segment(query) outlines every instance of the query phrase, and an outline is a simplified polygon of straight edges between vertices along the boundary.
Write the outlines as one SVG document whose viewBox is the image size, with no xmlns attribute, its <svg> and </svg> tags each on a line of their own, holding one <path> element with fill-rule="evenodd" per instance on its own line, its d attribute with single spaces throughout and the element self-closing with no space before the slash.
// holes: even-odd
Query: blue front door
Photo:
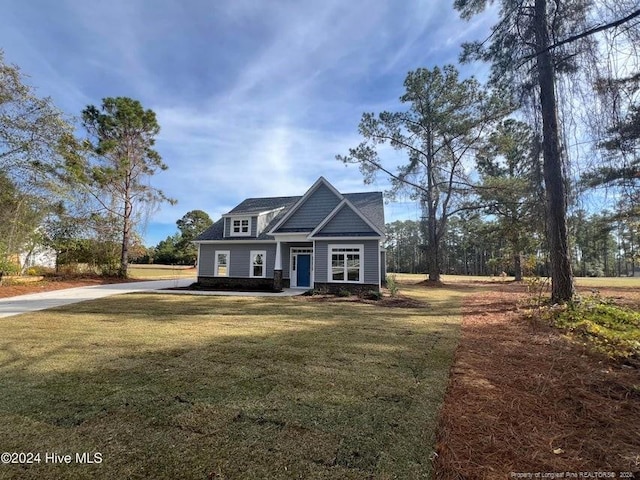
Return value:
<svg viewBox="0 0 640 480">
<path fill-rule="evenodd" d="M 311 254 L 298 254 L 297 257 L 296 282 L 297 287 L 310 287 L 310 274 Z"/>
</svg>

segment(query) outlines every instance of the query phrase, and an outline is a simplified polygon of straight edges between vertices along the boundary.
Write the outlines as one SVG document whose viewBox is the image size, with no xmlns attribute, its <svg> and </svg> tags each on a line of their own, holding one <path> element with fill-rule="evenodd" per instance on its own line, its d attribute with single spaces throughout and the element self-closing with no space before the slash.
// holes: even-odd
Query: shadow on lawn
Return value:
<svg viewBox="0 0 640 480">
<path fill-rule="evenodd" d="M 250 299 L 215 301 L 219 297 L 191 298 L 186 312 L 184 301 L 152 295 L 84 303 L 57 310 L 66 323 L 77 325 L 77 318 L 95 317 L 94 325 L 111 321 L 103 337 L 81 335 L 33 358 L 20 358 L 18 346 L 6 341 L 3 349 L 11 355 L 3 364 L 0 394 L 0 433 L 6 450 L 75 452 L 100 451 L 105 459 L 101 465 L 71 465 L 62 469 L 40 464 L 14 470 L 17 478 L 82 478 L 87 475 L 102 478 L 382 478 L 428 476 L 437 412 L 444 392 L 459 325 L 453 318 L 433 319 L 434 312 L 402 309 L 380 312 L 372 305 L 324 305 L 322 310 L 294 299 Z M 131 342 L 120 328 L 148 325 L 148 336 L 157 335 L 157 329 L 174 323 L 191 330 L 184 340 L 174 338 L 171 347 Z M 63 353 L 78 359 L 65 365 L 54 362 Z M 216 329 L 226 333 L 213 336 Z"/>
<path fill-rule="evenodd" d="M 242 309 L 241 316 L 264 316 L 265 312 L 276 313 L 282 319 L 298 319 L 302 316 L 311 321 L 322 319 L 350 321 L 355 320 L 361 315 L 361 309 L 373 311 L 381 307 L 374 302 L 344 301 L 340 300 L 323 302 L 314 302 L 315 298 L 303 297 L 260 297 L 186 296 L 161 295 L 156 293 L 146 294 L 133 293 L 120 296 L 118 298 L 129 298 L 130 301 L 117 303 L 108 313 L 112 321 L 126 321 L 129 316 L 141 316 L 161 322 L 174 321 L 183 317 L 192 318 L 214 314 L 221 315 L 238 316 L 238 304 Z M 425 304 L 423 308 L 395 306 L 385 308 L 383 313 L 391 319 L 398 317 L 439 317 L 459 314 L 459 306 L 454 302 L 435 303 L 435 305 Z M 71 307 L 65 306 L 53 308 L 48 311 L 74 315 L 106 314 L 99 300 L 75 304 Z M 166 307 L 160 312 L 163 316 L 158 316 L 158 309 L 150 309 L 143 303 L 136 302 L 136 297 L 152 295 L 156 304 Z M 356 317 L 347 317 L 344 313 L 352 309 Z M 175 300 L 188 298 L 187 306 Z M 163 315 L 171 315 L 176 318 L 167 319 Z M 306 316 L 311 312 L 316 312 L 310 317 Z"/>
</svg>

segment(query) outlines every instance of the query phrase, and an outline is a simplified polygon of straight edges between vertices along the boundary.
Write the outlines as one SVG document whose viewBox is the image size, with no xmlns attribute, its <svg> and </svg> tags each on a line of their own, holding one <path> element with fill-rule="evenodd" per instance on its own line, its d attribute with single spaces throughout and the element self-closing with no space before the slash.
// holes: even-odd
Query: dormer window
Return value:
<svg viewBox="0 0 640 480">
<path fill-rule="evenodd" d="M 236 217 L 231 219 L 231 236 L 250 236 L 251 232 L 250 217 Z"/>
</svg>

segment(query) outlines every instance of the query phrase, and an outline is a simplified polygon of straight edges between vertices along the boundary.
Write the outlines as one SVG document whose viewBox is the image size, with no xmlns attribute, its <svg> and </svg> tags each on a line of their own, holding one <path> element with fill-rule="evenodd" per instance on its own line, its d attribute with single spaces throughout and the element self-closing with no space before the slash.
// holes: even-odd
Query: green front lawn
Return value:
<svg viewBox="0 0 640 480">
<path fill-rule="evenodd" d="M 443 398 L 460 324 L 460 292 L 444 288 L 428 290 L 407 286 L 405 293 L 429 305 L 392 307 L 345 301 L 324 301 L 299 297 L 212 297 L 152 294 L 125 295 L 2 320 L 0 324 L 0 452 L 41 452 L 41 463 L 24 467 L 0 464 L 0 478 L 40 479 L 71 478 L 217 479 L 274 478 L 423 478 L 430 473 L 437 412 Z M 102 463 L 92 465 L 45 465 L 45 452 L 62 454 L 101 452 Z"/>
<path fill-rule="evenodd" d="M 131 264 L 128 268 L 128 275 L 130 279 L 145 280 L 155 280 L 181 278 L 191 277 L 195 278 L 197 275 L 197 268 L 190 266 L 150 265 L 139 265 Z"/>
</svg>

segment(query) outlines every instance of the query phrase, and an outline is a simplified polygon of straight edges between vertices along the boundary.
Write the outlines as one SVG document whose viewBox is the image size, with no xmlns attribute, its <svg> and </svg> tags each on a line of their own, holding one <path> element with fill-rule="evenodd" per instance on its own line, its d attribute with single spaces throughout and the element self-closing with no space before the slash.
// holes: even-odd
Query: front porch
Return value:
<svg viewBox="0 0 640 480">
<path fill-rule="evenodd" d="M 314 249 L 313 242 L 303 242 L 299 241 L 291 242 L 285 242 L 277 241 L 276 246 L 273 285 L 274 290 L 278 291 L 284 288 L 307 289 L 312 288 L 314 281 Z"/>
</svg>

